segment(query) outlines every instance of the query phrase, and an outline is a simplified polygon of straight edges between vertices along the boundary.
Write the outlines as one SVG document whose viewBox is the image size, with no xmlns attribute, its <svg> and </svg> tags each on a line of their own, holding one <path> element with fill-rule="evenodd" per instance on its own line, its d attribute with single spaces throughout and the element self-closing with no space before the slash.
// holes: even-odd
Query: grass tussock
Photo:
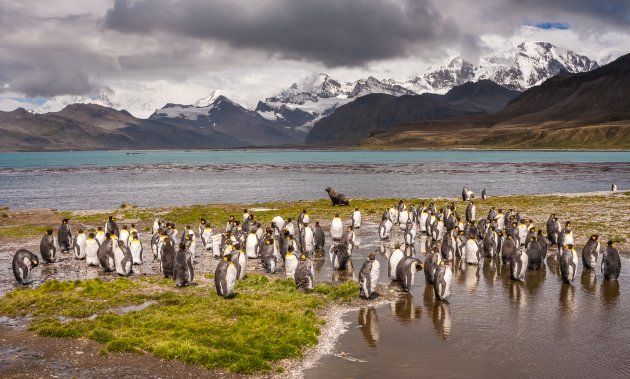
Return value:
<svg viewBox="0 0 630 379">
<path fill-rule="evenodd" d="M 154 278 L 120 279 L 110 282 L 104 282 L 98 279 L 70 282 L 49 282 L 36 289 L 17 289 L 5 296 L 0 303 L 0 313 L 10 316 L 32 316 L 31 330 L 45 336 L 73 338 L 86 337 L 104 345 L 103 351 L 147 352 L 164 359 L 173 359 L 210 368 L 219 368 L 240 373 L 271 371 L 274 362 L 282 359 L 301 356 L 304 348 L 317 343 L 322 321 L 316 316 L 316 310 L 334 301 L 348 301 L 357 297 L 358 285 L 353 281 L 336 286 L 322 283 L 311 293 L 299 292 L 291 280 L 272 280 L 262 275 L 250 274 L 247 279 L 238 282 L 236 296 L 231 299 L 224 299 L 216 295 L 210 280 L 204 285 L 174 290 L 171 281 Z M 157 301 L 143 310 L 121 314 L 111 311 L 125 305 L 140 304 L 148 300 Z"/>
</svg>

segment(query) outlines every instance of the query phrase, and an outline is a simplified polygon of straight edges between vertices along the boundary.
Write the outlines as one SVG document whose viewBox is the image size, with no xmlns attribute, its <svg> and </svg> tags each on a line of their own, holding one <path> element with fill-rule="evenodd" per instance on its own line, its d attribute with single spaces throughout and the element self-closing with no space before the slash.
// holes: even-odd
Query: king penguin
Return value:
<svg viewBox="0 0 630 379">
<path fill-rule="evenodd" d="M 143 262 L 143 247 L 142 243 L 139 239 L 137 233 L 133 233 L 130 238 L 129 244 L 129 248 L 131 252 L 132 256 L 133 264 L 136 265 L 141 265 Z"/>
<path fill-rule="evenodd" d="M 230 257 L 226 255 L 218 264 L 215 270 L 215 287 L 218 295 L 225 298 L 229 298 L 234 296 L 234 290 L 237 278 L 237 269 L 234 263 L 229 259 Z"/>
<path fill-rule="evenodd" d="M 284 261 L 285 269 L 286 278 L 295 279 L 295 272 L 297 268 L 298 264 L 298 258 L 295 256 L 293 246 L 289 246 L 288 250 L 285 256 L 285 263 Z"/>
<path fill-rule="evenodd" d="M 46 233 L 42 238 L 40 245 L 40 254 L 44 263 L 54 263 L 57 259 L 56 254 L 55 239 L 52 233 L 53 233 L 52 229 L 48 229 Z"/>
<path fill-rule="evenodd" d="M 340 217 L 339 218 L 339 213 L 336 213 L 331 223 L 330 233 L 333 240 L 334 241 L 340 241 L 341 238 L 344 230 L 343 223 Z"/>
<path fill-rule="evenodd" d="M 585 245 L 582 251 L 582 260 L 583 264 L 586 269 L 595 269 L 597 263 L 598 255 L 600 252 L 601 247 L 598 239 L 599 235 L 592 235 Z"/>
<path fill-rule="evenodd" d="M 95 239 L 95 234 L 91 232 L 86 240 L 85 253 L 86 264 L 89 266 L 99 266 L 99 262 L 97 253 L 100 246 L 99 242 Z"/>
<path fill-rule="evenodd" d="M 359 208 L 355 208 L 352 214 L 352 224 L 351 224 L 355 230 L 356 229 L 361 228 L 362 224 L 362 216 L 360 210 L 359 212 Z"/>
<path fill-rule="evenodd" d="M 19 249 L 14 255 L 12 261 L 12 267 L 14 275 L 18 283 L 23 285 L 27 285 L 32 283 L 31 274 L 33 268 L 39 265 L 39 258 L 33 253 L 27 250 L 23 249 Z"/>
<path fill-rule="evenodd" d="M 608 241 L 606 250 L 602 256 L 601 270 L 605 280 L 617 280 L 619 276 L 621 268 L 621 262 L 618 250 L 613 246 L 613 241 Z"/>
<path fill-rule="evenodd" d="M 408 292 L 413 285 L 415 277 L 416 272 L 422 270 L 424 266 L 418 259 L 410 257 L 404 257 L 398 264 L 396 270 L 396 275 L 398 282 L 403 290 L 404 291 Z"/>
<path fill-rule="evenodd" d="M 297 289 L 307 292 L 312 291 L 314 287 L 314 268 L 312 262 L 305 254 L 301 254 L 299 261 L 296 268 L 294 276 L 295 282 Z"/>
<path fill-rule="evenodd" d="M 522 249 L 518 249 L 510 256 L 510 275 L 512 280 L 523 281 L 527 270 L 528 262 L 528 257 L 526 253 Z"/>
<path fill-rule="evenodd" d="M 577 270 L 578 264 L 578 257 L 573 244 L 568 244 L 564 245 L 560 259 L 560 269 L 563 282 L 568 283 L 572 282 L 575 278 Z"/>
<path fill-rule="evenodd" d="M 58 229 L 58 239 L 57 241 L 61 252 L 63 253 L 71 249 L 72 239 L 72 235 L 70 227 L 68 224 L 69 219 L 62 219 L 62 223 Z"/>
<path fill-rule="evenodd" d="M 75 259 L 79 260 L 83 260 L 86 256 L 86 245 L 87 237 L 83 230 L 84 229 L 79 229 L 77 234 L 74 239 L 73 246 Z"/>
<path fill-rule="evenodd" d="M 380 263 L 376 259 L 376 253 L 372 251 L 364 262 L 360 270 L 359 275 L 360 293 L 360 297 L 364 299 L 373 299 L 376 295 L 376 288 L 378 280 L 380 273 Z"/>
<path fill-rule="evenodd" d="M 180 247 L 175 256 L 174 263 L 174 276 L 176 283 L 176 287 L 183 287 L 188 285 L 193 282 L 194 276 L 194 272 L 193 265 L 191 257 L 188 253 L 188 250 L 185 243 L 180 243 Z"/>
<path fill-rule="evenodd" d="M 314 246 L 316 250 L 323 250 L 325 246 L 325 234 L 323 229 L 320 225 L 318 221 L 316 221 L 313 233 L 314 242 Z"/>
<path fill-rule="evenodd" d="M 447 264 L 446 264 L 445 260 L 441 260 L 435 272 L 433 283 L 435 296 L 437 300 L 444 301 L 450 296 L 451 292 L 451 288 L 453 275 L 451 267 Z"/>
<path fill-rule="evenodd" d="M 117 244 L 114 248 L 114 259 L 116 271 L 118 275 L 128 277 L 133 273 L 132 269 L 133 265 L 133 261 L 131 253 L 129 249 L 123 240 L 116 240 Z"/>
</svg>

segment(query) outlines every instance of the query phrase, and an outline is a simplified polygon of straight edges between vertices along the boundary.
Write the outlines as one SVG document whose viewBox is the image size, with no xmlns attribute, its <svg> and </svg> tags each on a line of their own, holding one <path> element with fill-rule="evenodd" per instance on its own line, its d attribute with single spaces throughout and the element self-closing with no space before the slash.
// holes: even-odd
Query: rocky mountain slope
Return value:
<svg viewBox="0 0 630 379">
<path fill-rule="evenodd" d="M 354 101 L 339 108 L 331 115 L 320 120 L 306 137 L 306 144 L 321 144 L 342 145 L 356 142 L 375 133 L 382 133 L 405 123 L 416 121 L 446 119 L 468 115 L 484 114 L 502 109 L 510 100 L 517 96 L 519 92 L 508 89 L 487 80 L 474 83 L 470 83 L 454 88 L 445 95 L 429 94 L 396 96 L 384 94 L 372 94 L 361 97 Z"/>
<path fill-rule="evenodd" d="M 590 72 L 558 75 L 526 91 L 514 99 L 502 110 L 492 114 L 447 120 L 410 123 L 361 141 L 361 145 L 368 147 L 402 146 L 414 147 L 431 146 L 463 146 L 533 148 L 630 148 L 630 53 L 610 63 Z"/>
</svg>

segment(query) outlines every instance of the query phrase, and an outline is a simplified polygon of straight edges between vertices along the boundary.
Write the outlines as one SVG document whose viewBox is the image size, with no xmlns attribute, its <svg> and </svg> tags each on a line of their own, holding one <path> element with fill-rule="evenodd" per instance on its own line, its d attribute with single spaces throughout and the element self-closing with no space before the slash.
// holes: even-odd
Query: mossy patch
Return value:
<svg viewBox="0 0 630 379">
<path fill-rule="evenodd" d="M 31 330 L 45 336 L 74 338 L 85 337 L 103 344 L 103 351 L 147 352 L 164 359 L 174 359 L 208 368 L 220 368 L 239 373 L 249 373 L 273 370 L 273 363 L 285 358 L 300 357 L 304 348 L 317 343 L 322 322 L 316 315 L 317 310 L 334 301 L 348 301 L 357 297 L 358 287 L 357 282 L 347 282 L 339 285 L 319 284 L 311 294 L 298 291 L 291 280 L 273 280 L 261 275 L 249 274 L 247 279 L 238 282 L 234 299 L 224 299 L 216 295 L 212 282 L 202 277 L 203 285 L 178 289 L 173 288 L 172 281 L 155 278 L 118 279 L 111 282 L 105 282 L 99 279 L 69 282 L 49 282 L 35 289 L 17 289 L 6 295 L 0 303 L 0 314 L 11 316 L 32 316 Z M 139 304 L 149 300 L 157 302 L 141 310 L 126 313 L 116 312 L 121 306 Z"/>
</svg>

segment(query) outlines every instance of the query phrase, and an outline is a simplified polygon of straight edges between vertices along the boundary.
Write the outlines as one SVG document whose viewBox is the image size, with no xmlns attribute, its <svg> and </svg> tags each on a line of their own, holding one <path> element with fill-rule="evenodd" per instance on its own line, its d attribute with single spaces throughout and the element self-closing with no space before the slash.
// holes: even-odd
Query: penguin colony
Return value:
<svg viewBox="0 0 630 379">
<path fill-rule="evenodd" d="M 376 290 L 381 268 L 376 256 L 378 252 L 387 259 L 387 274 L 402 291 L 410 291 L 417 273 L 423 269 L 426 283 L 433 286 L 436 299 L 447 300 L 451 294 L 454 263 L 456 259 L 465 264 L 478 265 L 485 259 L 495 259 L 508 266 L 512 280 L 523 281 L 527 270 L 539 270 L 548 254 L 557 254 L 561 277 L 564 283 L 574 282 L 579 264 L 570 220 L 561 225 L 555 213 L 550 215 L 544 231 L 514 209 L 504 210 L 491 207 L 486 217 L 478 217 L 473 192 L 464 187 L 461 198 L 467 203 L 463 219 L 453 203 L 439 210 L 434 202 L 408 206 L 402 200 L 383 212 L 378 230 L 381 241 L 391 240 L 393 233 L 403 234 L 404 244 L 394 244 L 391 252 L 384 250 L 384 244 L 367 256 L 359 272 L 360 298 L 372 299 L 378 295 Z M 235 296 L 236 281 L 245 279 L 249 259 L 260 259 L 263 269 L 269 274 L 282 274 L 295 282 L 297 289 L 310 292 L 315 286 L 314 253 L 324 253 L 326 235 L 319 221 L 312 223 L 306 208 L 299 214 L 295 226 L 292 218 L 274 217 L 268 226 L 264 226 L 246 208 L 240 220 L 231 215 L 224 228 L 216 233 L 203 217 L 196 231 L 189 225 L 180 233 L 174 223 L 156 219 L 153 223 L 149 250 L 164 276 L 173 279 L 177 287 L 187 286 L 194 281 L 194 265 L 199 239 L 201 251 L 219 260 L 214 277 L 217 295 L 227 298 Z M 63 219 L 55 240 L 52 229 L 47 230 L 40 242 L 41 263 L 55 263 L 58 258 L 57 252 L 73 254 L 74 258 L 107 272 L 114 272 L 121 276 L 133 275 L 133 266 L 143 264 L 145 251 L 135 225 L 119 227 L 112 216 L 104 226 L 88 232 L 80 229 L 74 237 L 67 219 Z M 333 270 L 346 270 L 352 266 L 351 258 L 357 245 L 355 230 L 361 228 L 362 220 L 360 209 L 353 208 L 346 228 L 339 213 L 335 213 L 330 229 L 332 240 L 327 256 Z M 583 247 L 581 258 L 583 269 L 596 269 L 601 254 L 599 266 L 605 280 L 617 280 L 621 269 L 619 253 L 610 240 L 603 248 L 597 235 L 593 235 Z M 31 273 L 40 263 L 40 257 L 29 251 L 20 248 L 14 255 L 12 265 L 17 282 L 24 285 L 32 283 Z M 414 242 L 418 235 L 426 235 L 426 257 L 423 262 L 416 257 Z M 488 197 L 485 188 L 481 197 Z M 339 201 L 333 205 L 345 205 Z"/>
</svg>

